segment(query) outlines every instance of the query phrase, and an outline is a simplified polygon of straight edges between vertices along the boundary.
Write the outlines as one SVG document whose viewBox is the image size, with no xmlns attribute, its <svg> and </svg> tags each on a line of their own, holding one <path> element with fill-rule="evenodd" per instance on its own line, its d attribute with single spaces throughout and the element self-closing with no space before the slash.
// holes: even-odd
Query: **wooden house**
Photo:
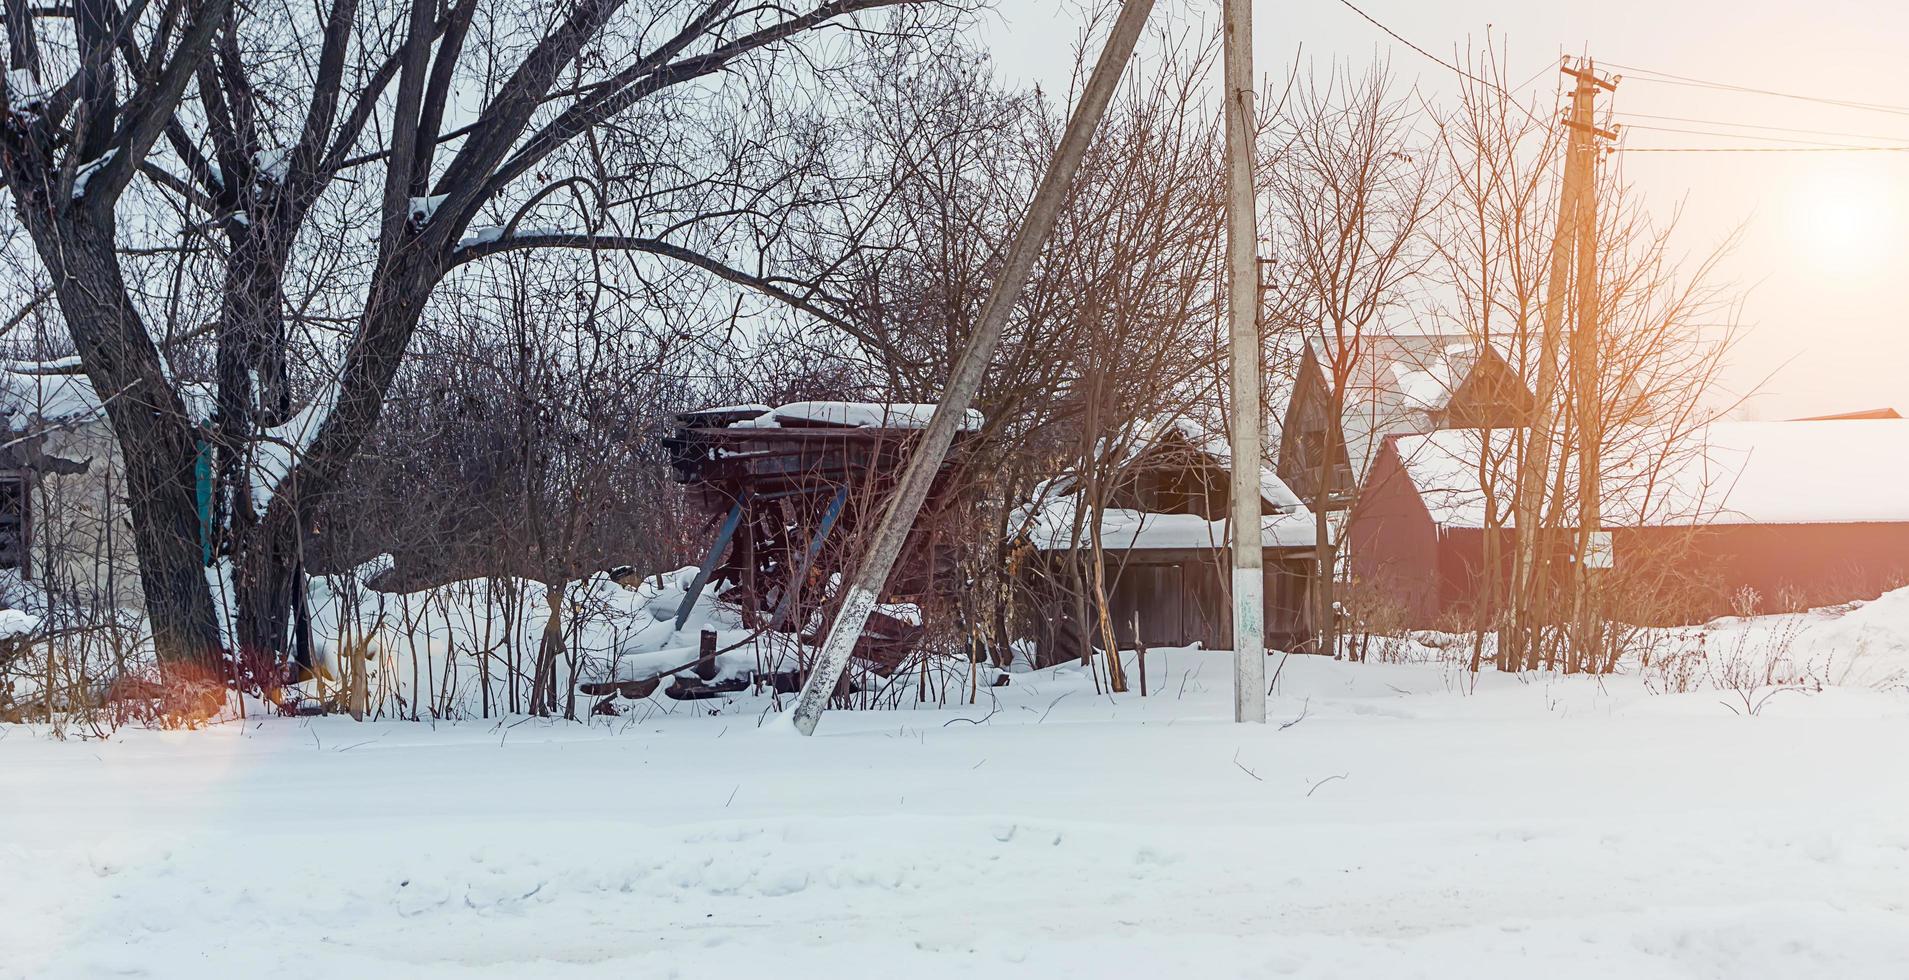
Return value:
<svg viewBox="0 0 1909 980">
<path fill-rule="evenodd" d="M 1070 475 L 1050 482 L 1042 499 L 1024 513 L 1022 578 L 1036 601 L 1038 663 L 1052 663 L 1079 656 L 1083 642 L 1102 645 L 1093 625 L 1102 611 L 1091 607 L 1086 573 L 1092 570 L 1096 516 L 1109 619 L 1118 645 L 1131 648 L 1136 638 L 1150 646 L 1231 647 L 1231 552 L 1229 534 L 1231 459 L 1224 442 L 1183 421 L 1154 426 L 1119 466 L 1099 508 L 1080 498 L 1083 490 Z M 1311 635 L 1310 598 L 1318 549 L 1314 515 L 1269 467 L 1259 466 L 1263 519 L 1260 537 L 1264 564 L 1265 625 L 1268 648 L 1292 650 L 1305 644 Z"/>
<path fill-rule="evenodd" d="M 1310 346 L 1301 355 L 1280 434 L 1277 473 L 1308 505 L 1341 511 L 1351 505 L 1387 438 L 1461 427 L 1510 427 L 1528 424 L 1536 398 L 1496 345 L 1479 343 L 1462 335 L 1430 334 L 1385 335 L 1364 338 L 1364 348 L 1345 384 L 1341 410 L 1333 412 L 1332 380 Z M 1329 474 L 1322 498 L 1318 485 L 1324 456 Z"/>
<path fill-rule="evenodd" d="M 83 375 L 0 370 L 0 425 L 5 426 L 0 448 L 0 568 L 37 582 L 40 587 L 99 608 L 139 609 L 142 602 L 127 496 L 128 485 L 115 436 L 92 386 Z M 0 594 L 0 604 L 18 598 Z"/>
<path fill-rule="evenodd" d="M 1282 424 L 1276 474 L 1298 497 L 1313 506 L 1336 510 L 1349 504 L 1356 493 L 1358 476 L 1351 462 L 1342 413 L 1333 411 L 1330 382 L 1310 345 L 1303 351 Z M 1322 486 L 1321 472 L 1329 474 Z"/>
</svg>

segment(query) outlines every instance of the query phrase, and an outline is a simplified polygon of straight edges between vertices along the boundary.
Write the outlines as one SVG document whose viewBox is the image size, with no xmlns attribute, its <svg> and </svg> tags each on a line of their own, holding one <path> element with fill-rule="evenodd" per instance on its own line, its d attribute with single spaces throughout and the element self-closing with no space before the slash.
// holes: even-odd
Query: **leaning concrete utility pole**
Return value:
<svg viewBox="0 0 1909 980">
<path fill-rule="evenodd" d="M 1001 274 L 986 301 L 969 342 L 956 363 L 944 393 L 906 466 L 792 713 L 794 726 L 805 735 L 812 734 L 837 685 L 936 475 L 978 389 L 1007 322 L 1032 271 L 1032 267 L 1056 221 L 1074 177 L 1154 5 L 1154 0 L 1126 0 L 1009 251 Z"/>
<path fill-rule="evenodd" d="M 1236 723 L 1266 722 L 1266 689 L 1261 498 L 1261 351 L 1258 325 L 1260 300 L 1253 156 L 1255 133 L 1251 0 L 1226 0 L 1224 15 L 1224 115 L 1227 162 L 1227 260 L 1230 385 L 1232 610 Z"/>
</svg>

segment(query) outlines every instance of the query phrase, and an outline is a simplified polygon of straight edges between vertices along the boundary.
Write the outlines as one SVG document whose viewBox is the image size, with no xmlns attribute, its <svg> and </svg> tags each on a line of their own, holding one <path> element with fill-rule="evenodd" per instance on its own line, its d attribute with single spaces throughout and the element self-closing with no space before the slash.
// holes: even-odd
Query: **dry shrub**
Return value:
<svg viewBox="0 0 1909 980">
<path fill-rule="evenodd" d="M 1413 647 L 1407 606 L 1394 592 L 1369 582 L 1358 582 L 1341 587 L 1340 604 L 1346 618 L 1344 644 L 1353 660 L 1395 663 L 1408 661 Z"/>
</svg>

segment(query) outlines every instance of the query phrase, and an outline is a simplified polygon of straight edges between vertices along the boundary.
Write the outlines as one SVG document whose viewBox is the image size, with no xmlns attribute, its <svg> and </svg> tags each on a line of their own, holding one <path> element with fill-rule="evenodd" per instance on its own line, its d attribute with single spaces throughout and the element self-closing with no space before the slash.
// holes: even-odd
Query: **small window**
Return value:
<svg viewBox="0 0 1909 980">
<path fill-rule="evenodd" d="M 28 564 L 29 497 L 26 481 L 20 475 L 0 476 L 0 568 L 26 569 Z"/>
</svg>

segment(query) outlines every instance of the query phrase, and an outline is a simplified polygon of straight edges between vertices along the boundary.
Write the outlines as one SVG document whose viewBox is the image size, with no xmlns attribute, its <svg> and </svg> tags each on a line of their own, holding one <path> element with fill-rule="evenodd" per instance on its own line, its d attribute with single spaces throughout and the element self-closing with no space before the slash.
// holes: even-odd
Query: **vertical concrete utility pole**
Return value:
<svg viewBox="0 0 1909 980">
<path fill-rule="evenodd" d="M 979 388 L 994 351 L 1040 251 L 1056 221 L 1074 177 L 1154 5 L 1154 0 L 1124 0 L 1123 6 L 1021 226 L 1008 251 L 1002 272 L 986 301 L 969 342 L 956 363 L 941 400 L 915 448 L 859 566 L 792 713 L 793 725 L 804 735 L 812 734 L 839 682 L 848 661 L 960 425 Z"/>
<path fill-rule="evenodd" d="M 1236 723 L 1265 723 L 1267 694 L 1264 643 L 1264 590 L 1260 470 L 1262 465 L 1261 410 L 1262 359 L 1258 326 L 1260 301 L 1253 160 L 1255 132 L 1251 0 L 1226 0 L 1224 15 L 1224 122 L 1227 157 L 1227 262 L 1230 383 L 1232 611 Z"/>
</svg>

